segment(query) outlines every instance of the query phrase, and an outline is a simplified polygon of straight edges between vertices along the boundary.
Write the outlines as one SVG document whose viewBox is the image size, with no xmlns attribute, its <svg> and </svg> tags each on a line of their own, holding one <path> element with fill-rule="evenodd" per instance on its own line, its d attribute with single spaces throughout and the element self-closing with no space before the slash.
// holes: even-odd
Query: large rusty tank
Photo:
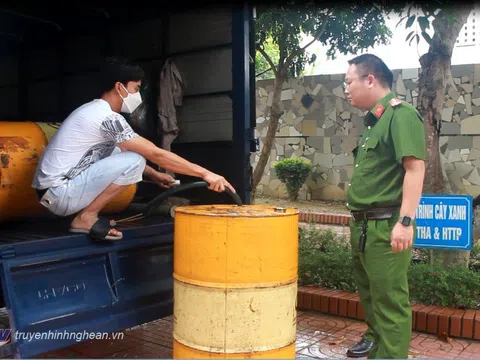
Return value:
<svg viewBox="0 0 480 360">
<path fill-rule="evenodd" d="M 0 223 L 19 219 L 40 217 L 49 215 L 46 209 L 38 203 L 35 190 L 31 186 L 33 177 L 40 157 L 48 143 L 60 125 L 59 123 L 20 122 L 6 121 L 0 121 Z M 101 213 L 110 214 L 121 212 L 129 206 L 137 190 L 137 185 L 133 184 L 111 201 Z"/>
</svg>

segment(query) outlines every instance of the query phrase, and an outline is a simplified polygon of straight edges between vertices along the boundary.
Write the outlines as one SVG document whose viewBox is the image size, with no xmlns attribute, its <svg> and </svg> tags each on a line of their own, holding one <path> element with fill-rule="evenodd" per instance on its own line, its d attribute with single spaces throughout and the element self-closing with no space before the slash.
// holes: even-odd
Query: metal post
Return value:
<svg viewBox="0 0 480 360">
<path fill-rule="evenodd" d="M 251 66 L 255 66 L 251 62 L 256 54 L 251 54 L 251 36 L 253 36 L 250 30 L 253 22 L 253 8 L 246 3 L 242 6 L 234 7 L 232 15 L 232 68 L 233 90 L 232 94 L 233 102 L 233 137 L 235 173 L 235 187 L 244 204 L 250 204 L 250 197 L 252 173 L 250 162 L 251 143 L 253 140 L 253 133 L 254 129 L 251 125 L 252 107 L 253 106 L 251 92 L 255 91 L 251 84 Z"/>
</svg>

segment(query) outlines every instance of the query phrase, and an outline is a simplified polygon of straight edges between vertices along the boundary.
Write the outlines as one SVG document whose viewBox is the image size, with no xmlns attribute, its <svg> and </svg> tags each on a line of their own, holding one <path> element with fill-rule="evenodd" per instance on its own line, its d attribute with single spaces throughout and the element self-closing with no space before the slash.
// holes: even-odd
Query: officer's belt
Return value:
<svg viewBox="0 0 480 360">
<path fill-rule="evenodd" d="M 363 211 L 352 211 L 351 214 L 353 220 L 356 221 L 373 220 L 384 219 L 388 219 L 392 218 L 395 213 L 399 211 L 399 207 L 383 207 L 379 208 L 374 208 Z"/>
</svg>

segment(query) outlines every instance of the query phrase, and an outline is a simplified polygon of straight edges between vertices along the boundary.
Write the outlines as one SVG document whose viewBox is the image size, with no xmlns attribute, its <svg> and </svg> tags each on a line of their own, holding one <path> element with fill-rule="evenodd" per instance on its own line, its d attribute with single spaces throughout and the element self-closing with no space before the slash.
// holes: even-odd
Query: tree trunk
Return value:
<svg viewBox="0 0 480 360">
<path fill-rule="evenodd" d="M 261 180 L 265 170 L 265 166 L 267 165 L 271 152 L 275 138 L 276 133 L 278 128 L 279 120 L 283 112 L 280 108 L 281 99 L 281 95 L 283 84 L 287 77 L 287 73 L 285 69 L 280 68 L 275 75 L 274 89 L 271 109 L 270 112 L 270 117 L 268 125 L 267 132 L 258 162 L 253 173 L 253 182 L 251 195 L 252 203 L 254 203 L 255 195 L 257 187 Z"/>
<path fill-rule="evenodd" d="M 430 52 L 420 57 L 421 69 L 421 73 L 419 79 L 419 94 L 417 104 L 418 109 L 425 121 L 426 143 L 426 173 L 424 185 L 424 193 L 446 193 L 446 183 L 448 180 L 443 177 L 440 155 L 440 149 L 439 145 L 441 122 L 441 114 L 446 86 L 446 74 L 450 64 L 450 58 L 445 57 L 441 58 L 438 54 L 431 54 Z"/>
<path fill-rule="evenodd" d="M 441 163 L 439 142 L 441 127 L 441 113 L 448 86 L 455 86 L 451 77 L 451 58 L 454 46 L 459 33 L 466 21 L 471 8 L 458 9 L 454 15 L 453 23 L 448 22 L 445 12 L 441 11 L 436 17 L 433 23 L 435 34 L 430 44 L 429 51 L 420 58 L 421 70 L 419 78 L 419 91 L 417 107 L 425 121 L 426 141 L 426 173 L 424 185 L 424 193 L 435 194 L 442 194 L 451 192 L 448 180 L 444 175 Z M 430 250 L 430 263 L 441 264 L 445 267 L 452 263 L 468 266 L 469 256 L 469 251 Z"/>
</svg>

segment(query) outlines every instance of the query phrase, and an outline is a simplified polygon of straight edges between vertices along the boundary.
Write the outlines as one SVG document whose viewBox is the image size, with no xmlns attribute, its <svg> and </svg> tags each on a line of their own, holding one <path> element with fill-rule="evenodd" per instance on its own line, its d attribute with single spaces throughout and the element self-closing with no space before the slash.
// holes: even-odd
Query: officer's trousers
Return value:
<svg viewBox="0 0 480 360">
<path fill-rule="evenodd" d="M 350 222 L 353 270 L 365 315 L 365 320 L 369 328 L 365 336 L 368 339 L 375 342 L 375 346 L 367 358 L 394 359 L 407 359 L 411 337 L 412 325 L 412 316 L 408 284 L 408 270 L 412 255 L 412 248 L 396 253 L 392 252 L 390 237 L 392 230 L 398 219 L 398 215 L 390 219 L 378 220 L 368 220 L 367 237 L 364 252 L 360 252 L 358 247 L 363 221 Z"/>
</svg>

